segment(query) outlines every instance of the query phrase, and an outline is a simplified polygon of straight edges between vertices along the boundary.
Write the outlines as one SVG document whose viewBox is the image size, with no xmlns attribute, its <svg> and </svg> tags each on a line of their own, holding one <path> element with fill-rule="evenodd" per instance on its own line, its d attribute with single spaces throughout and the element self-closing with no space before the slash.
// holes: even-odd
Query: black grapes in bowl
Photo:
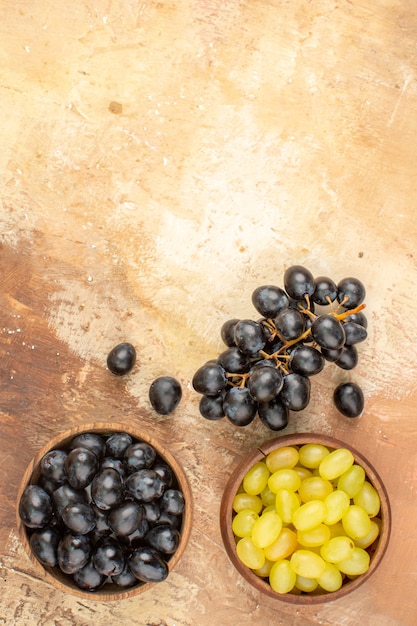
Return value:
<svg viewBox="0 0 417 626">
<path fill-rule="evenodd" d="M 184 549 L 184 542 L 188 539 L 190 496 L 189 487 L 178 465 L 173 458 L 170 464 L 152 441 L 146 441 L 124 430 L 108 431 L 100 428 L 100 432 L 85 432 L 68 436 L 53 443 L 51 448 L 41 454 L 32 474 L 24 478 L 19 499 L 17 512 L 24 544 L 31 554 L 53 577 L 70 590 L 74 588 L 87 593 L 96 592 L 102 599 L 165 580 L 169 572 L 171 559 Z"/>
<path fill-rule="evenodd" d="M 353 370 L 358 363 L 359 353 L 357 346 L 367 338 L 367 319 L 363 313 L 366 290 L 361 281 L 353 277 L 345 277 L 337 283 L 327 276 L 314 277 L 308 269 L 300 265 L 293 265 L 284 272 L 283 288 L 273 285 L 262 285 L 254 290 L 251 300 L 260 317 L 256 320 L 235 318 L 225 321 L 220 330 L 220 335 L 227 348 L 218 357 L 201 365 L 193 376 L 192 386 L 201 396 L 199 407 L 201 415 L 208 420 L 218 420 L 225 417 L 237 426 L 247 426 L 258 416 L 266 427 L 275 431 L 284 429 L 288 424 L 291 412 L 305 410 L 310 400 L 311 378 L 321 372 L 327 363 L 332 363 L 341 370 Z M 364 394 L 355 382 L 339 384 L 333 394 L 334 405 L 340 413 L 349 418 L 358 417 L 364 410 Z"/>
</svg>

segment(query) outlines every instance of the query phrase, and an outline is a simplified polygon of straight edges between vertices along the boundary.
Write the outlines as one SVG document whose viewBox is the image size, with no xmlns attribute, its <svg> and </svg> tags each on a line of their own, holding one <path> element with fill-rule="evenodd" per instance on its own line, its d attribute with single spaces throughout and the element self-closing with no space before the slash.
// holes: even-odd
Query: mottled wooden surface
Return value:
<svg viewBox="0 0 417 626">
<path fill-rule="evenodd" d="M 103 0 L 98 2 L 0 1 L 0 98 L 2 115 L 0 147 L 0 624 L 55 626 L 129 624 L 137 626 L 333 625 L 416 626 L 417 506 L 416 417 L 417 344 L 415 334 L 416 254 L 417 94 L 416 71 L 417 8 L 414 0 L 187 0 L 165 1 Z M 282 285 L 283 270 L 292 263 L 306 264 L 316 275 L 357 276 L 366 284 L 369 339 L 360 349 L 360 364 L 352 374 L 328 367 L 314 379 L 311 406 L 293 418 L 286 432 L 306 430 L 336 435 L 359 448 L 379 470 L 390 495 L 393 512 L 393 538 L 382 564 L 366 586 L 340 602 L 299 609 L 258 596 L 236 573 L 224 553 L 217 521 L 223 486 L 237 462 L 249 449 L 272 436 L 258 422 L 240 431 L 225 422 L 209 423 L 200 418 L 190 381 L 197 366 L 221 351 L 220 326 L 229 317 L 257 317 L 249 300 L 254 287 L 267 283 Z M 189 474 L 195 502 L 195 520 L 188 549 L 172 576 L 151 593 L 110 605 L 66 596 L 39 580 L 17 537 L 15 522 L 16 493 L 28 462 L 48 439 L 76 423 L 114 419 L 139 426 L 166 442 Z M 153 378 L 168 372 L 183 383 L 184 397 L 174 416 L 155 417 L 146 395 Z M 335 412 L 330 399 L 336 382 L 351 378 L 362 384 L 367 409 L 360 421 L 345 420 Z M 105 368 L 106 353 L 122 339 L 134 342 L 140 358 L 128 378 L 113 378 Z"/>
</svg>

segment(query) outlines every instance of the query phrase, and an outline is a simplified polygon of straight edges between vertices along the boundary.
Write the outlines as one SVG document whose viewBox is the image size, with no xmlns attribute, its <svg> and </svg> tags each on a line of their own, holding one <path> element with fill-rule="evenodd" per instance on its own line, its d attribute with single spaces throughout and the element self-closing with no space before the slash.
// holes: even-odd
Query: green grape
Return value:
<svg viewBox="0 0 417 626">
<path fill-rule="evenodd" d="M 324 543 L 320 550 L 320 554 L 324 560 L 331 563 L 335 563 L 343 560 L 349 557 L 352 553 L 354 549 L 354 543 L 350 537 L 344 536 L 335 536 Z"/>
<path fill-rule="evenodd" d="M 352 504 L 342 518 L 343 528 L 348 536 L 355 540 L 365 537 L 371 531 L 371 521 L 366 511 L 360 505 Z"/>
<path fill-rule="evenodd" d="M 278 537 L 282 528 L 282 522 L 280 517 L 275 511 L 270 511 L 268 512 L 264 512 L 253 524 L 251 536 L 254 545 L 260 548 L 264 548 L 274 542 Z"/>
<path fill-rule="evenodd" d="M 363 548 L 355 547 L 351 554 L 348 558 L 336 563 L 336 566 L 341 572 L 350 576 L 356 576 L 364 573 L 368 570 L 370 561 L 370 555 Z"/>
<path fill-rule="evenodd" d="M 374 543 L 378 536 L 380 531 L 378 524 L 373 520 L 371 520 L 371 529 L 369 533 L 365 537 L 355 540 L 355 545 L 360 548 L 365 549 Z"/>
<path fill-rule="evenodd" d="M 327 496 L 324 501 L 327 511 L 326 516 L 323 520 L 325 524 L 330 525 L 336 524 L 337 522 L 341 520 L 343 516 L 347 511 L 350 505 L 350 499 L 346 492 L 338 489 L 336 489 Z"/>
<path fill-rule="evenodd" d="M 289 491 L 285 489 L 281 489 L 276 493 L 275 506 L 276 510 L 282 519 L 283 523 L 287 524 L 291 523 L 294 512 L 300 507 L 300 502 L 298 497 L 296 493 Z"/>
<path fill-rule="evenodd" d="M 262 502 L 265 507 L 273 505 L 275 505 L 275 502 L 276 494 L 270 490 L 269 486 L 268 485 L 261 491 L 260 495 Z"/>
<path fill-rule="evenodd" d="M 357 464 L 353 464 L 349 469 L 340 476 L 337 482 L 337 488 L 345 491 L 349 498 L 354 498 L 361 489 L 365 481 L 365 472 L 363 468 Z"/>
<path fill-rule="evenodd" d="M 302 505 L 293 513 L 292 522 L 297 530 L 309 530 L 322 523 L 327 513 L 326 507 L 323 501 L 319 500 L 312 500 Z"/>
<path fill-rule="evenodd" d="M 287 527 L 283 527 L 277 539 L 271 544 L 264 548 L 264 553 L 266 558 L 271 561 L 277 561 L 289 557 L 296 548 L 298 544 L 297 535 L 294 531 Z"/>
<path fill-rule="evenodd" d="M 293 469 L 297 472 L 297 473 L 302 481 L 303 480 L 309 477 L 313 476 L 313 474 L 311 470 L 305 467 L 296 465 Z"/>
<path fill-rule="evenodd" d="M 251 509 L 243 509 L 237 513 L 233 519 L 232 524 L 232 529 L 234 534 L 238 537 L 242 537 L 249 536 L 251 533 L 254 525 L 256 521 L 259 517 L 257 513 Z"/>
<path fill-rule="evenodd" d="M 326 591 L 331 592 L 337 591 L 341 587 L 343 582 L 343 578 L 340 571 L 334 564 L 330 563 L 326 563 L 325 569 L 321 576 L 317 578 L 317 582 L 320 587 Z"/>
<path fill-rule="evenodd" d="M 270 473 L 264 462 L 261 461 L 254 464 L 248 471 L 245 475 L 243 479 L 243 487 L 246 493 L 253 495 L 257 495 L 261 493 L 264 488 L 266 487 Z"/>
<path fill-rule="evenodd" d="M 323 459 L 329 454 L 329 449 L 321 444 L 306 444 L 301 446 L 299 450 L 299 458 L 301 465 L 307 468 L 313 469 L 318 467 Z"/>
<path fill-rule="evenodd" d="M 329 480 L 332 480 L 339 477 L 353 465 L 354 459 L 353 454 L 348 450 L 344 448 L 341 448 L 334 450 L 321 461 L 319 467 L 319 472 L 322 477 Z"/>
<path fill-rule="evenodd" d="M 245 509 L 250 509 L 259 514 L 263 507 L 262 499 L 258 496 L 248 494 L 244 492 L 242 493 L 237 493 L 234 498 L 232 506 L 234 511 L 237 513 Z"/>
<path fill-rule="evenodd" d="M 253 570 L 256 575 L 261 578 L 265 578 L 269 577 L 271 569 L 274 563 L 271 561 L 267 559 L 265 559 L 264 565 L 260 568 Z"/>
<path fill-rule="evenodd" d="M 291 566 L 295 573 L 306 578 L 317 578 L 322 575 L 325 569 L 325 562 L 321 556 L 310 550 L 298 549 L 292 555 L 290 561 Z"/>
<path fill-rule="evenodd" d="M 276 593 L 284 594 L 290 592 L 294 587 L 296 580 L 296 574 L 292 568 L 289 561 L 285 559 L 282 559 L 275 562 L 270 571 L 269 580 L 271 587 Z"/>
<path fill-rule="evenodd" d="M 262 568 L 265 562 L 265 558 L 264 551 L 260 548 L 254 545 L 250 537 L 243 537 L 237 542 L 236 547 L 236 552 L 238 557 L 242 562 L 246 566 L 251 569 L 256 570 Z"/>
<path fill-rule="evenodd" d="M 301 479 L 295 470 L 291 469 L 282 469 L 278 470 L 271 475 L 268 480 L 268 485 L 271 490 L 276 494 L 280 489 L 284 489 L 295 492 L 299 487 L 301 483 Z"/>
<path fill-rule="evenodd" d="M 272 474 L 279 469 L 290 469 L 294 467 L 298 462 L 299 458 L 299 454 L 297 448 L 290 446 L 285 446 L 274 450 L 266 456 L 265 461 L 267 467 Z"/>
<path fill-rule="evenodd" d="M 297 574 L 296 577 L 295 587 L 301 591 L 304 592 L 308 593 L 313 591 L 317 588 L 318 584 L 316 579 L 314 578 L 308 578 L 301 576 Z"/>
<path fill-rule="evenodd" d="M 298 530 L 297 533 L 298 542 L 305 547 L 313 547 L 320 546 L 330 539 L 330 532 L 329 527 L 324 524 L 320 524 L 317 526 L 309 530 L 301 531 L 303 530 Z"/>
<path fill-rule="evenodd" d="M 333 486 L 329 481 L 319 476 L 312 476 L 303 480 L 302 479 L 298 492 L 303 502 L 314 500 L 324 500 L 329 494 L 333 492 Z"/>
<path fill-rule="evenodd" d="M 369 517 L 375 517 L 379 513 L 380 507 L 380 499 L 378 494 L 375 488 L 367 481 L 365 481 L 360 491 L 356 495 L 353 499 L 355 504 L 361 506 L 367 513 Z"/>
</svg>

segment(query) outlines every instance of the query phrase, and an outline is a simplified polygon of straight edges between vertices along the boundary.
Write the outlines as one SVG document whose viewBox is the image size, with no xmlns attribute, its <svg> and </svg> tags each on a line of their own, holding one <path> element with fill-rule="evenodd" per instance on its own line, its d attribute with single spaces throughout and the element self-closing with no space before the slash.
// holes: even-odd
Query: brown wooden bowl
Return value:
<svg viewBox="0 0 417 626">
<path fill-rule="evenodd" d="M 323 435 L 307 433 L 277 437 L 265 443 L 252 451 L 239 463 L 228 481 L 222 498 L 220 510 L 220 526 L 223 542 L 227 553 L 232 563 L 238 571 L 254 588 L 272 598 L 298 605 L 307 605 L 316 604 L 338 599 L 345 596 L 364 584 L 378 567 L 387 548 L 391 530 L 391 510 L 387 492 L 381 479 L 377 472 L 368 460 L 359 452 L 345 442 Z M 295 593 L 280 594 L 274 591 L 266 580 L 258 576 L 241 562 L 236 553 L 236 543 L 232 529 L 233 509 L 233 500 L 239 488 L 246 473 L 256 462 L 260 461 L 273 450 L 286 446 L 303 445 L 308 443 L 316 443 L 321 444 L 331 449 L 346 448 L 352 452 L 356 463 L 360 464 L 366 472 L 366 478 L 376 489 L 380 497 L 381 505 L 379 516 L 382 520 L 382 525 L 379 537 L 372 546 L 372 550 L 368 549 L 371 555 L 369 569 L 363 574 L 354 579 L 345 581 L 339 590 L 334 592 L 293 594 Z"/>
<path fill-rule="evenodd" d="M 178 485 L 184 496 L 185 502 L 185 508 L 182 517 L 181 536 L 177 550 L 168 561 L 169 574 L 174 568 L 183 554 L 190 536 L 193 510 L 193 503 L 190 485 L 183 469 L 166 447 L 149 435 L 133 427 L 128 427 L 124 424 L 99 422 L 95 422 L 91 424 L 83 424 L 72 428 L 49 441 L 38 453 L 27 468 L 22 479 L 18 495 L 16 511 L 18 532 L 26 552 L 42 578 L 64 592 L 83 598 L 100 601 L 109 601 L 129 598 L 152 588 L 156 583 L 145 583 L 138 581 L 138 585 L 126 589 L 113 584 L 106 583 L 105 586 L 95 591 L 85 591 L 76 586 L 70 577 L 61 572 L 58 567 L 46 567 L 37 559 L 32 550 L 29 543 L 30 531 L 21 521 L 18 510 L 20 500 L 26 486 L 37 483 L 40 477 L 40 462 L 42 458 L 48 451 L 58 448 L 65 448 L 76 435 L 83 433 L 95 433 L 103 435 L 107 435 L 117 432 L 128 432 L 134 439 L 146 442 L 153 446 L 160 458 L 168 464 L 173 471 Z"/>
</svg>

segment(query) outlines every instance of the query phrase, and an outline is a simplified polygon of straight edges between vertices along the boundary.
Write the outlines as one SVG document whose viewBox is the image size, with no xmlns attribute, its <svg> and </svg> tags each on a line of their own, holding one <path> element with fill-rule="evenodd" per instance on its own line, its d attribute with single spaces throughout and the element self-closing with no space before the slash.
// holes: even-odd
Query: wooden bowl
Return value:
<svg viewBox="0 0 417 626">
<path fill-rule="evenodd" d="M 391 529 L 391 511 L 387 492 L 381 479 L 376 470 L 364 456 L 347 443 L 328 436 L 306 433 L 278 437 L 265 443 L 252 451 L 240 462 L 231 476 L 225 488 L 220 507 L 220 526 L 223 542 L 227 553 L 232 563 L 241 575 L 258 591 L 272 598 L 289 603 L 299 605 L 307 605 L 316 604 L 338 599 L 352 592 L 367 581 L 380 564 L 388 545 Z M 351 580 L 345 581 L 339 591 L 318 593 L 314 592 L 310 594 L 304 593 L 298 594 L 292 593 L 280 594 L 274 591 L 266 580 L 258 576 L 241 562 L 236 553 L 236 543 L 232 529 L 233 509 L 233 500 L 248 469 L 275 449 L 285 446 L 303 445 L 309 443 L 316 443 L 321 444 L 331 449 L 346 448 L 352 452 L 356 463 L 362 466 L 366 473 L 366 478 L 376 489 L 380 497 L 381 505 L 379 516 L 382 520 L 382 525 L 379 537 L 368 551 L 371 555 L 370 564 L 367 572 Z"/>
<path fill-rule="evenodd" d="M 70 577 L 61 572 L 58 567 L 48 567 L 43 565 L 33 553 L 29 543 L 31 531 L 21 521 L 18 510 L 20 500 L 26 486 L 37 483 L 40 477 L 40 462 L 43 456 L 52 449 L 65 448 L 75 436 L 84 433 L 95 433 L 103 435 L 109 435 L 116 432 L 125 432 L 131 435 L 133 439 L 149 443 L 154 447 L 159 457 L 168 464 L 173 471 L 178 489 L 182 491 L 185 500 L 185 504 L 180 531 L 180 540 L 177 550 L 168 560 L 168 567 L 169 573 L 173 570 L 179 561 L 186 547 L 190 536 L 193 510 L 193 505 L 191 489 L 187 478 L 181 466 L 167 448 L 149 435 L 133 427 L 127 427 L 125 424 L 98 422 L 91 424 L 83 424 L 72 428 L 49 441 L 38 453 L 27 468 L 22 479 L 17 500 L 17 523 L 19 536 L 28 555 L 40 575 L 43 579 L 62 591 L 83 598 L 87 598 L 91 600 L 106 601 L 119 600 L 131 597 L 148 590 L 158 583 L 145 583 L 138 581 L 137 585 L 127 588 L 107 583 L 100 589 L 93 591 L 85 591 L 79 588 Z"/>
</svg>

